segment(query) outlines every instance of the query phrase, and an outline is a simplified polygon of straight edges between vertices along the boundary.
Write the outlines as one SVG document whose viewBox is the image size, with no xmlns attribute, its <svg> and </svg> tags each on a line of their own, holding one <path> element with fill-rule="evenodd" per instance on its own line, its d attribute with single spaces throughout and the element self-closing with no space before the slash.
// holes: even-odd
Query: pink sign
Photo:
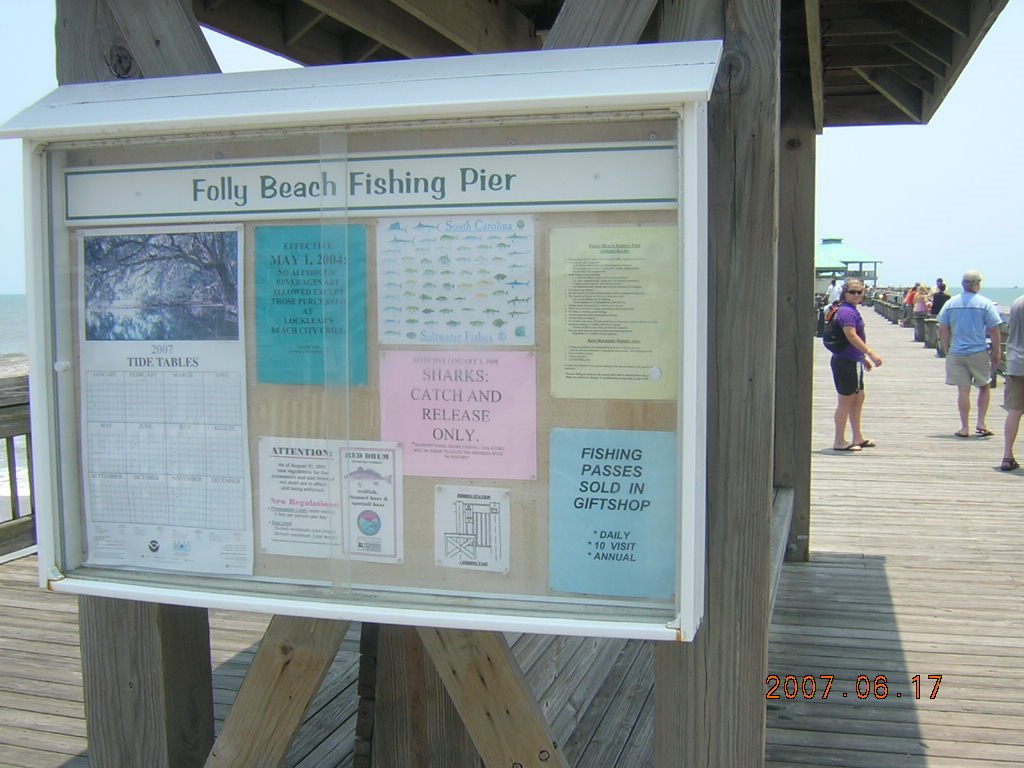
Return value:
<svg viewBox="0 0 1024 768">
<path fill-rule="evenodd" d="M 537 458 L 536 399 L 536 365 L 533 351 L 462 351 L 381 351 L 380 356 L 381 440 L 403 443 L 403 464 L 407 475 L 468 478 L 536 479 Z"/>
</svg>

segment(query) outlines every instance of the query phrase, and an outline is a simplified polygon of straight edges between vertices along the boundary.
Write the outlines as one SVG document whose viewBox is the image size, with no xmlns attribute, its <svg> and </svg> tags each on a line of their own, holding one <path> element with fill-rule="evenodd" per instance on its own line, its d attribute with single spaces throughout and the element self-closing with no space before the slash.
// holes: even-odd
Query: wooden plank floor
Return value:
<svg viewBox="0 0 1024 768">
<path fill-rule="evenodd" d="M 880 446 L 854 455 L 830 452 L 834 396 L 823 348 L 816 358 L 811 562 L 785 566 L 771 630 L 768 672 L 816 682 L 788 700 L 780 684 L 778 700 L 767 701 L 767 767 L 847 766 L 855 768 L 998 768 L 1024 764 L 1024 472 L 1000 473 L 1001 438 L 956 440 L 955 391 L 942 383 L 942 361 L 911 340 L 912 334 L 865 310 L 872 345 L 887 360 L 883 368 L 869 375 L 865 428 Z M 0 768 L 86 767 L 86 754 L 75 598 L 37 590 L 34 556 L 0 565 Z M 520 636 L 512 646 L 572 764 L 580 768 L 641 768 L 652 764 L 653 663 L 648 643 Z M 288 766 L 326 768 L 351 765 L 355 713 L 356 633 L 347 640 L 288 758 Z M 229 709 L 268 619 L 257 614 L 210 612 L 217 727 Z M 553 682 L 553 669 L 570 657 L 585 658 L 609 672 L 599 691 Z M 1002 430 L 1001 390 L 996 390 L 988 426 Z M 862 674 L 871 683 L 884 674 L 887 692 L 861 684 L 858 698 L 856 680 Z M 943 675 L 936 697 L 931 698 L 935 675 Z M 833 678 L 827 700 L 823 695 L 827 677 Z M 919 696 L 910 681 L 920 675 Z"/>
<path fill-rule="evenodd" d="M 912 339 L 912 331 L 891 324 L 865 308 L 868 338 L 885 363 L 867 376 L 864 430 L 879 446 L 854 455 L 831 452 L 835 398 L 825 350 L 816 344 L 810 563 L 785 565 L 770 636 L 769 673 L 815 678 L 813 695 L 768 702 L 767 766 L 847 766 L 851 768 L 994 768 L 1024 764 L 1024 472 L 1003 473 L 997 470 L 1002 454 L 1002 388 L 994 390 L 987 424 L 997 436 L 965 440 L 952 437 L 958 426 L 955 388 L 944 385 L 944 361 Z M 884 674 L 889 690 L 860 700 L 855 691 L 859 674 L 872 683 Z M 822 676 L 835 676 L 827 701 Z M 933 675 L 943 676 L 936 696 L 932 700 Z M 920 698 L 911 682 L 920 675 Z"/>
<path fill-rule="evenodd" d="M 30 555 L 0 566 L 0 768 L 88 767 L 78 634 L 77 597 L 44 592 L 37 587 L 36 558 Z M 350 633 L 308 714 L 303 733 L 296 741 L 288 758 L 288 766 L 345 765 L 351 757 L 355 718 L 355 687 L 358 658 L 358 635 Z M 270 618 L 259 614 L 211 611 L 211 654 L 214 667 L 214 704 L 217 729 L 228 712 Z"/>
<path fill-rule="evenodd" d="M 88 763 L 78 639 L 77 598 L 45 592 L 36 587 L 36 558 L 30 555 L 0 566 L 0 768 L 87 768 Z M 510 636 L 513 650 L 547 717 L 557 740 L 579 767 L 639 766 L 649 762 L 653 674 L 651 648 L 643 642 L 572 637 Z M 309 711 L 284 765 L 288 768 L 349 768 L 353 759 L 358 677 L 358 627 L 350 632 Z M 218 732 L 228 712 L 270 619 L 260 614 L 210 611 L 215 717 Z M 591 689 L 586 669 L 593 665 L 607 675 L 600 689 Z M 559 670 L 570 670 L 559 679 Z"/>
</svg>

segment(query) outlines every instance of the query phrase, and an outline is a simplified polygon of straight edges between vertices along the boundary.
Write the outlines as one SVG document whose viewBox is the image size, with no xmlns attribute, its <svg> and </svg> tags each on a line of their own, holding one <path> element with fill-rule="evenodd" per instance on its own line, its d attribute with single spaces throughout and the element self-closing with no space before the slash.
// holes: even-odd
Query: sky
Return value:
<svg viewBox="0 0 1024 768">
<path fill-rule="evenodd" d="M 980 269 L 990 286 L 1024 285 L 1024 194 L 1024 150 L 1018 137 L 1024 122 L 1024 104 L 1005 83 L 1020 67 L 1019 40 L 1024 40 L 1024 2 L 1009 2 L 928 126 L 826 128 L 817 143 L 816 238 L 838 237 L 869 259 L 879 261 L 879 284 L 907 285 L 920 281 L 930 284 L 940 275 L 953 285 L 966 269 Z M 5 23 L 0 32 L 0 71 L 12 74 L 4 84 L 0 110 L 0 124 L 54 89 L 54 2 L 16 3 L 4 0 Z M 0 140 L 0 243 L 0 294 L 25 292 L 20 148 L 17 140 Z M 208 38 L 223 72 L 290 67 L 284 60 L 210 32 Z"/>
</svg>

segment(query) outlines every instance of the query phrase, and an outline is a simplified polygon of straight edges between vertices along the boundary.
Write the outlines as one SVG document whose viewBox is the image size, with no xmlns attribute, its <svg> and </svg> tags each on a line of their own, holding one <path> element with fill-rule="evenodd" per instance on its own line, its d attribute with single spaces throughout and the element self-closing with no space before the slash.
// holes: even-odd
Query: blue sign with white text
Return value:
<svg viewBox="0 0 1024 768">
<path fill-rule="evenodd" d="M 367 383 L 367 313 L 366 232 L 365 227 L 340 225 L 314 226 L 263 226 L 255 228 L 255 329 L 258 382 L 265 383 L 313 385 L 361 386 Z"/>
<path fill-rule="evenodd" d="M 676 481 L 677 471 L 675 434 L 666 432 L 558 428 L 550 434 L 549 585 L 553 591 L 669 600 L 675 594 L 676 564 L 679 550 L 677 524 Z"/>
</svg>

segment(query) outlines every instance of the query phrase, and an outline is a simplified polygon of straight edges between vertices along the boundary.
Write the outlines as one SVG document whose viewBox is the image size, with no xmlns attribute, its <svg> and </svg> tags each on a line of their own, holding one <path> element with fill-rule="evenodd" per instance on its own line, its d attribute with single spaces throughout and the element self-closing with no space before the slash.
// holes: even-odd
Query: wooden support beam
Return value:
<svg viewBox="0 0 1024 768">
<path fill-rule="evenodd" d="M 907 56 L 890 44 L 880 45 L 848 46 L 830 46 L 826 52 L 825 61 L 826 70 L 835 68 L 842 69 L 849 69 L 855 67 L 878 67 L 903 65 L 909 62 Z"/>
<path fill-rule="evenodd" d="M 212 678 L 207 610 L 91 597 L 79 597 L 79 614 L 86 721 L 91 764 L 107 766 L 145 766 L 149 768 L 189 768 L 202 765 L 213 741 Z M 121 0 L 58 0 L 56 9 L 57 79 L 62 84 L 219 71 L 194 18 L 182 0 L 166 0 L 138 6 Z"/>
<path fill-rule="evenodd" d="M 480 758 L 461 718 L 414 628 L 389 625 L 381 625 L 379 631 L 371 765 L 375 768 L 431 768 L 436 765 L 448 768 L 480 768 Z"/>
<path fill-rule="evenodd" d="M 565 0 L 552 28 L 545 38 L 543 48 L 554 49 L 611 45 L 626 45 L 638 42 L 657 5 L 657 0 Z"/>
<path fill-rule="evenodd" d="M 288 18 L 287 9 L 247 0 L 226 0 L 222 3 L 211 4 L 206 0 L 193 0 L 193 9 L 199 23 L 267 51 L 275 53 L 296 62 L 310 66 L 338 64 L 349 60 L 342 42 L 338 37 L 323 30 L 319 24 L 306 28 L 302 35 L 297 35 L 298 30 Z M 237 6 L 245 2 L 245 12 L 240 12 Z"/>
<path fill-rule="evenodd" d="M 207 611 L 201 609 L 81 596 L 79 603 L 80 642 L 90 764 L 101 766 L 145 766 L 149 768 L 197 768 L 203 765 L 213 740 L 212 672 Z"/>
<path fill-rule="evenodd" d="M 934 57 L 919 47 L 909 44 L 900 44 L 891 46 L 905 57 L 907 62 L 918 65 L 932 75 L 933 79 L 932 88 L 926 89 L 933 93 L 936 89 L 935 80 L 944 80 L 948 70 L 947 66 L 940 60 Z M 896 68 L 903 66 L 899 64 Z"/>
<path fill-rule="evenodd" d="M 907 8 L 883 6 L 877 11 L 884 23 L 899 34 L 908 43 L 918 47 L 924 52 L 947 65 L 953 65 L 953 34 L 937 23 L 930 23 L 930 19 L 924 18 Z"/>
<path fill-rule="evenodd" d="M 394 4 L 451 40 L 470 53 L 480 53 L 537 49 L 540 44 L 529 19 L 509 0 L 391 0 Z"/>
<path fill-rule="evenodd" d="M 771 553 L 772 573 L 770 595 L 770 610 L 773 610 L 787 550 L 789 533 L 793 520 L 794 488 L 776 487 L 774 494 L 771 528 Z"/>
<path fill-rule="evenodd" d="M 567 768 L 568 764 L 552 738 L 542 711 L 501 633 L 417 628 L 418 634 L 471 736 L 486 768 L 517 766 L 524 768 Z"/>
<path fill-rule="evenodd" d="M 463 54 L 467 51 L 454 42 L 396 6 L 389 0 L 304 0 L 307 4 L 346 25 L 354 28 L 399 53 L 410 58 L 447 56 Z"/>
<path fill-rule="evenodd" d="M 358 698 L 357 717 L 353 750 L 353 768 L 372 768 L 372 754 L 373 736 L 376 718 L 377 674 L 379 647 L 380 624 L 362 623 L 360 627 L 360 654 L 357 692 Z"/>
<path fill-rule="evenodd" d="M 889 68 L 889 71 L 901 77 L 908 83 L 924 93 L 930 94 L 935 92 L 936 86 L 936 78 L 922 67 L 916 64 L 910 64 L 903 66 Z"/>
<path fill-rule="evenodd" d="M 859 37 L 875 34 L 891 33 L 900 36 L 903 41 L 915 45 L 946 64 L 952 64 L 954 34 L 941 24 L 911 8 L 894 4 L 872 3 L 858 4 L 829 5 L 824 10 L 825 14 L 822 34 L 822 38 L 827 44 L 842 38 Z"/>
<path fill-rule="evenodd" d="M 283 6 L 284 38 L 284 44 L 289 47 L 294 46 L 315 27 L 325 17 L 324 13 L 312 8 L 299 0 L 286 0 Z"/>
<path fill-rule="evenodd" d="M 188 0 L 148 0 L 142 4 L 135 0 L 106 0 L 116 22 L 127 43 L 128 48 L 140 69 L 143 77 L 159 77 L 177 75 L 202 74 L 221 71 L 219 66 L 193 14 Z"/>
<path fill-rule="evenodd" d="M 822 31 L 820 13 L 820 0 L 805 0 L 806 30 L 807 34 L 811 97 L 815 131 L 819 134 L 823 131 L 824 117 L 824 104 L 823 100 L 824 88 L 824 68 L 822 54 Z"/>
<path fill-rule="evenodd" d="M 970 29 L 970 0 L 908 0 L 909 4 L 916 8 L 926 15 L 934 19 L 961 37 L 968 36 Z"/>
<path fill-rule="evenodd" d="M 913 124 L 912 120 L 899 110 L 887 99 L 875 90 L 870 93 L 839 95 L 830 96 L 827 100 L 827 115 L 826 126 L 840 126 L 877 125 L 881 123 L 886 125 Z"/>
<path fill-rule="evenodd" d="M 838 13 L 845 10 L 848 6 L 829 6 L 821 34 L 822 39 L 830 42 L 836 39 L 875 34 L 880 34 L 892 31 L 888 25 L 874 16 L 849 16 Z"/>
<path fill-rule="evenodd" d="M 351 32 L 344 41 L 344 46 L 346 57 L 346 62 L 351 63 L 357 63 L 370 60 L 379 51 L 384 47 L 378 41 L 356 32 Z"/>
<path fill-rule="evenodd" d="M 908 84 L 903 78 L 885 70 L 874 70 L 854 67 L 854 71 L 915 123 L 922 123 L 922 96 L 921 91 Z"/>
<path fill-rule="evenodd" d="M 56 37 L 57 80 L 62 84 L 220 72 L 219 67 L 186 0 L 161 0 L 142 4 L 129 0 L 57 0 Z"/>
<path fill-rule="evenodd" d="M 270 623 L 206 764 L 206 768 L 277 768 L 285 758 L 307 708 L 327 673 L 350 626 L 349 622 L 281 616 L 275 616 Z"/>
<path fill-rule="evenodd" d="M 1006 6 L 1009 0 L 987 0 L 983 2 L 973 0 L 965 5 L 968 15 L 967 27 L 971 33 L 965 37 L 957 36 L 953 38 L 953 59 L 955 63 L 950 67 L 933 93 L 925 97 L 923 106 L 924 122 L 928 122 L 958 78 L 1000 13 Z"/>
<path fill-rule="evenodd" d="M 817 116 L 812 105 L 811 81 L 791 73 L 781 79 L 779 175 L 779 236 L 776 302 L 776 352 L 773 482 L 776 487 L 792 489 L 792 512 L 782 537 L 786 560 L 806 562 L 809 558 L 810 502 L 812 435 L 813 378 L 816 317 L 811 310 L 814 304 L 815 194 Z"/>
<path fill-rule="evenodd" d="M 722 39 L 725 46 L 709 108 L 709 315 L 714 332 L 709 335 L 708 410 L 708 477 L 705 600 L 704 621 L 692 643 L 656 643 L 655 648 L 655 767 L 758 768 L 764 765 L 765 714 L 763 682 L 766 671 L 770 584 L 770 526 L 772 497 L 774 409 L 763 405 L 774 403 L 776 367 L 776 306 L 771 294 L 777 285 L 780 43 L 780 8 L 775 0 L 665 0 L 660 28 L 662 40 Z M 749 316 L 735 308 L 758 307 L 759 334 L 748 334 Z"/>
<path fill-rule="evenodd" d="M 59 84 L 66 84 L 138 78 L 142 77 L 141 68 L 137 66 L 127 47 L 127 42 L 118 27 L 110 8 L 104 0 L 57 0 L 55 32 L 56 44 L 56 75 Z"/>
</svg>

